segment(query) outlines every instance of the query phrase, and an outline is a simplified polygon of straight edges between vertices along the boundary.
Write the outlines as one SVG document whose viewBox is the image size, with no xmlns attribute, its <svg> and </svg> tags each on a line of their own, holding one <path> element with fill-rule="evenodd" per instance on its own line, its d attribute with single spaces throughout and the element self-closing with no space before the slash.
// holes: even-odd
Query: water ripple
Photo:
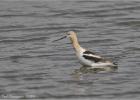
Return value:
<svg viewBox="0 0 140 100">
<path fill-rule="evenodd" d="M 139 24 L 140 26 L 139 16 L 140 2 L 128 0 L 127 2 L 123 1 L 118 1 L 112 0 L 108 1 L 92 0 L 75 0 L 67 1 L 63 0 L 55 1 L 23 1 L 0 1 L 0 81 L 0 99 L 25 98 L 23 99 L 30 98 L 34 99 L 41 98 L 61 98 L 73 98 L 86 99 L 95 98 L 100 99 L 104 98 L 105 99 L 140 98 L 140 88 L 139 84 L 140 80 L 139 75 L 140 56 L 139 52 L 140 50 L 139 46 L 140 44 L 139 40 L 140 36 L 139 31 Z M 106 57 L 112 58 L 116 62 L 118 63 L 118 70 L 114 72 L 104 73 L 80 73 L 72 74 L 77 70 L 82 67 L 76 57 L 73 49 L 68 39 L 64 39 L 56 42 L 51 42 L 54 40 L 61 37 L 65 32 L 72 30 L 77 32 L 80 43 L 82 46 L 97 52 Z"/>
</svg>

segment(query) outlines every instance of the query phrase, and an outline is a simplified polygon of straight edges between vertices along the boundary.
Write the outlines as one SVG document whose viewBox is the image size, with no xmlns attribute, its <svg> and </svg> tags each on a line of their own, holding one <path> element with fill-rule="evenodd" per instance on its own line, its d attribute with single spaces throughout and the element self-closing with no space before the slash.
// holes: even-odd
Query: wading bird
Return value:
<svg viewBox="0 0 140 100">
<path fill-rule="evenodd" d="M 101 68 L 112 67 L 116 67 L 117 65 L 113 63 L 113 62 L 109 60 L 104 58 L 105 57 L 101 57 L 100 55 L 97 55 L 97 54 L 90 51 L 80 46 L 80 44 L 79 44 L 77 36 L 75 32 L 74 31 L 70 31 L 65 34 L 68 35 L 61 38 L 62 39 L 66 37 L 70 38 L 70 40 L 74 49 L 76 53 L 76 55 L 82 65 L 85 66 L 93 68 Z"/>
</svg>

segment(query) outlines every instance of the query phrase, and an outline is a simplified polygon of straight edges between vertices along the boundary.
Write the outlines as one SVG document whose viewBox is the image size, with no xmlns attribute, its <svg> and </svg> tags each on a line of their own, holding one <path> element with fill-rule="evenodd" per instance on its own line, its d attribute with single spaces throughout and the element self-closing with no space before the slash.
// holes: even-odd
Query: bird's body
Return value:
<svg viewBox="0 0 140 100">
<path fill-rule="evenodd" d="M 114 65 L 112 61 L 111 63 L 111 61 L 104 58 L 98 55 L 96 55 L 96 54 L 81 47 L 79 43 L 75 32 L 71 31 L 67 33 L 69 38 L 70 38 L 72 44 L 76 53 L 76 57 L 77 56 L 79 60 L 82 65 L 87 66 L 94 68 L 101 68 L 111 66 L 116 66 L 115 63 Z"/>
</svg>

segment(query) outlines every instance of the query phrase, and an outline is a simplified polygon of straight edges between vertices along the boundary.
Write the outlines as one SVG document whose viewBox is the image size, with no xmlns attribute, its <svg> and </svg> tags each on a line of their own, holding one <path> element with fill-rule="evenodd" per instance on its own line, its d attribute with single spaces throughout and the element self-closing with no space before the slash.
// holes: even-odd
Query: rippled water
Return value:
<svg viewBox="0 0 140 100">
<path fill-rule="evenodd" d="M 0 1 L 0 98 L 100 98 L 110 99 L 117 98 L 133 98 L 140 99 L 140 29 L 140 1 L 132 1 L 128 0 L 124 1 L 116 0 L 107 1 L 89 0 L 72 0 L 68 1 L 64 0 L 54 0 L 50 1 L 49 0 L 45 1 Z M 54 40 L 62 36 L 64 32 L 71 30 L 75 30 L 78 34 L 79 41 L 82 46 L 94 51 L 114 60 L 114 62 L 117 62 L 119 66 L 118 70 L 114 72 L 102 73 L 92 74 L 94 73 L 78 74 L 72 74 L 75 70 L 80 68 L 81 66 L 76 58 L 72 47 L 68 39 L 66 39 L 56 42 L 51 42 Z"/>
</svg>

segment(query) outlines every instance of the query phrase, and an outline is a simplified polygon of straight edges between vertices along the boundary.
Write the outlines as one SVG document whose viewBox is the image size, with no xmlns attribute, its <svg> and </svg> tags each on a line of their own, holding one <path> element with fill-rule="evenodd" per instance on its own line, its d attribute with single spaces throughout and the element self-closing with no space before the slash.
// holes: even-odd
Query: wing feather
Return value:
<svg viewBox="0 0 140 100">
<path fill-rule="evenodd" d="M 102 62 L 106 60 L 100 56 L 96 55 L 95 54 L 95 53 L 89 51 L 85 51 L 84 53 L 83 51 L 83 57 L 86 59 L 93 61 L 97 63 L 98 62 Z"/>
</svg>

